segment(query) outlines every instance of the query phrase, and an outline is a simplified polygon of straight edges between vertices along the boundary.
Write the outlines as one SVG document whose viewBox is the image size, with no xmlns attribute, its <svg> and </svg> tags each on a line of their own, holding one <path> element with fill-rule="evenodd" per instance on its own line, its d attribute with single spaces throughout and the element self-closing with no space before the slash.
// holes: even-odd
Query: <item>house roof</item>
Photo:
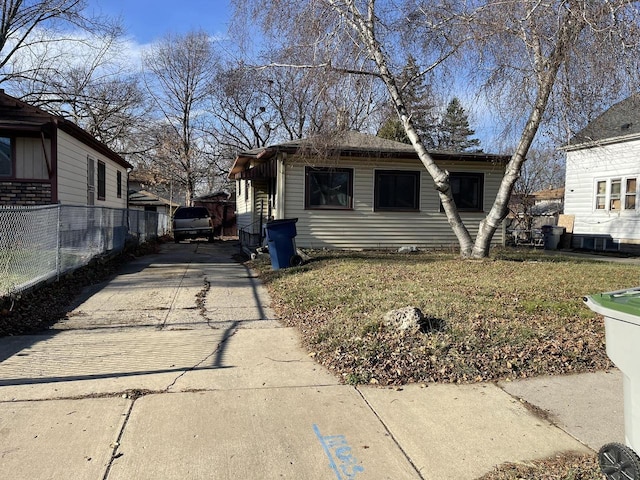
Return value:
<svg viewBox="0 0 640 480">
<path fill-rule="evenodd" d="M 251 160 L 266 161 L 280 152 L 310 154 L 316 153 L 326 156 L 334 155 L 349 156 L 371 156 L 389 158 L 418 158 L 417 153 L 412 145 L 386 139 L 372 135 L 351 131 L 346 131 L 333 136 L 320 136 L 286 142 L 243 152 L 238 155 L 228 177 L 233 178 L 242 171 Z M 478 161 L 492 163 L 498 162 L 506 163 L 510 157 L 506 156 L 481 153 L 453 152 L 441 151 L 428 151 L 434 160 L 463 161 Z"/>
<path fill-rule="evenodd" d="M 5 93 L 4 90 L 0 89 L 0 129 L 15 131 L 50 133 L 52 128 L 59 128 L 91 148 L 123 167 L 128 169 L 133 168 L 125 159 L 77 125 L 61 116 L 51 114 L 39 108 L 22 101 Z"/>
<path fill-rule="evenodd" d="M 541 190 L 533 193 L 532 195 L 537 201 L 552 200 L 560 200 L 564 198 L 564 194 L 565 190 L 563 186 L 562 188 L 549 189 Z"/>
<path fill-rule="evenodd" d="M 179 206 L 178 204 L 147 191 L 143 190 L 136 191 L 130 191 L 128 197 L 129 205 L 148 206 L 164 206 L 175 207 Z"/>
<path fill-rule="evenodd" d="M 583 129 L 573 136 L 569 142 L 564 148 L 567 150 L 572 150 L 636 139 L 640 137 L 640 93 L 637 93 L 611 107 L 591 122 Z"/>
<path fill-rule="evenodd" d="M 208 194 L 202 195 L 194 199 L 194 201 L 202 201 L 204 202 L 209 201 L 213 201 L 226 200 L 232 197 L 231 193 L 225 190 L 222 190 L 214 192 Z"/>
</svg>

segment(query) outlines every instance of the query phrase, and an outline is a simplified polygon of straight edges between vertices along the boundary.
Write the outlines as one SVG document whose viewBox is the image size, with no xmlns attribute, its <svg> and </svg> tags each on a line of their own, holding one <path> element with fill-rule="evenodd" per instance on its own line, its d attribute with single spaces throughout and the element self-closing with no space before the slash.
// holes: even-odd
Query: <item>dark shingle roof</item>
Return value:
<svg viewBox="0 0 640 480">
<path fill-rule="evenodd" d="M 304 154 L 318 161 L 332 155 L 386 158 L 390 159 L 394 158 L 417 159 L 418 155 L 412 145 L 381 138 L 373 135 L 352 131 L 345 131 L 333 135 L 319 136 L 285 142 L 240 153 L 237 157 L 229 174 L 230 178 L 242 171 L 251 159 L 256 159 L 264 162 L 271 158 L 279 152 Z M 428 151 L 435 161 L 467 161 L 506 164 L 510 157 L 506 155 L 498 155 L 481 152 L 462 152 Z"/>
<path fill-rule="evenodd" d="M 567 146 L 568 150 L 581 145 L 596 145 L 600 143 L 609 143 L 618 141 L 622 141 L 640 136 L 640 94 L 637 93 L 614 105 L 603 113 L 574 136 L 569 142 Z"/>
</svg>

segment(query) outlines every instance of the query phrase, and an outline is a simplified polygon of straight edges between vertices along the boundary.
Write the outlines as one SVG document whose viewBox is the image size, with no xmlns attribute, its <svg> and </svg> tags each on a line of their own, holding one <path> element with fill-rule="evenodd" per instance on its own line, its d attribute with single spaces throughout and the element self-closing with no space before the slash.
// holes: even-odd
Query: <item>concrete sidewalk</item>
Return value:
<svg viewBox="0 0 640 480">
<path fill-rule="evenodd" d="M 0 479 L 214 479 L 475 479 L 502 463 L 528 461 L 567 451 L 591 452 L 607 441 L 623 441 L 621 380 L 618 373 L 533 380 L 503 384 L 409 386 L 399 389 L 345 386 L 304 352 L 294 329 L 283 327 L 274 317 L 266 291 L 246 267 L 232 260 L 233 247 L 230 243 L 164 245 L 162 253 L 131 262 L 117 277 L 90 290 L 74 307 L 67 319 L 40 335 L 0 339 Z M 547 420 L 531 412 L 525 401 L 548 412 Z"/>
</svg>

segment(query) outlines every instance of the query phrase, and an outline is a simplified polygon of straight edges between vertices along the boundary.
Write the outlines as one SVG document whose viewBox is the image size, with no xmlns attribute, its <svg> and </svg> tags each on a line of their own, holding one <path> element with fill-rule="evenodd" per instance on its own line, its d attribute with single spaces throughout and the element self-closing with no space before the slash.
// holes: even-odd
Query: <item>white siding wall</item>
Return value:
<svg viewBox="0 0 640 480">
<path fill-rule="evenodd" d="M 95 206 L 126 208 L 127 192 L 126 180 L 127 176 L 126 169 L 100 154 L 65 132 L 58 130 L 58 198 L 61 203 L 83 205 L 87 205 L 87 156 L 90 156 L 96 160 L 95 177 L 96 194 L 95 199 Z M 98 160 L 104 162 L 106 169 L 106 191 L 104 200 L 98 200 L 97 196 L 98 186 L 97 177 L 98 171 L 97 164 Z M 117 171 L 122 172 L 122 193 L 121 198 L 117 198 Z"/>
<path fill-rule="evenodd" d="M 610 235 L 614 240 L 626 243 L 635 243 L 640 242 L 640 219 L 639 210 L 631 211 L 627 210 L 615 211 L 595 210 L 595 197 L 596 181 L 617 178 L 623 179 L 630 177 L 640 178 L 640 140 L 581 150 L 567 152 L 565 191 L 565 214 L 575 215 L 574 234 L 579 235 Z"/>
<path fill-rule="evenodd" d="M 49 178 L 43 145 L 41 138 L 36 138 L 18 137 L 16 140 L 16 157 L 20 160 L 16 166 L 16 177 L 22 179 L 32 179 L 45 180 Z M 51 143 L 49 139 L 45 139 L 45 146 L 48 158 L 51 159 Z"/>
<path fill-rule="evenodd" d="M 340 168 L 354 168 L 353 210 L 305 210 L 305 191 L 304 164 L 285 164 L 286 181 L 285 186 L 285 201 L 283 218 L 298 218 L 296 244 L 302 248 L 396 248 L 402 246 L 434 247 L 449 246 L 457 247 L 458 243 L 444 213 L 440 212 L 440 203 L 431 178 L 420 162 L 396 160 L 392 163 L 374 160 L 344 159 Z M 416 170 L 421 172 L 420 187 L 420 212 L 374 212 L 374 169 L 397 169 Z M 452 164 L 445 167 L 452 172 L 485 172 L 484 207 L 487 211 L 494 201 L 502 175 L 501 168 L 472 166 L 461 164 Z M 475 236 L 479 222 L 486 214 L 463 212 L 462 216 L 471 234 Z M 501 228 L 494 237 L 494 243 L 502 244 L 505 234 Z"/>
</svg>

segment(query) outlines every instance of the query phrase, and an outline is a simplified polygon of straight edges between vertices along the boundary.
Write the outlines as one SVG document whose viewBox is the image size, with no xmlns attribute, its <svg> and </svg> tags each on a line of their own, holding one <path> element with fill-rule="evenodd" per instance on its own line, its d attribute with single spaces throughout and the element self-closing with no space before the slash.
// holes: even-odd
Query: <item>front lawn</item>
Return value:
<svg viewBox="0 0 640 480">
<path fill-rule="evenodd" d="M 297 327 L 310 354 L 349 383 L 395 385 L 410 382 L 475 382 L 602 370 L 611 366 L 604 347 L 604 329 L 602 319 L 583 305 L 582 296 L 636 286 L 639 281 L 637 266 L 545 255 L 541 252 L 521 252 L 505 250 L 486 261 L 461 260 L 454 254 L 441 253 L 331 252 L 311 252 L 312 260 L 301 267 L 272 271 L 267 255 L 251 263 L 270 290 L 274 308 L 286 324 Z M 435 328 L 429 332 L 401 332 L 384 325 L 384 312 L 406 306 L 419 307 Z"/>
</svg>

